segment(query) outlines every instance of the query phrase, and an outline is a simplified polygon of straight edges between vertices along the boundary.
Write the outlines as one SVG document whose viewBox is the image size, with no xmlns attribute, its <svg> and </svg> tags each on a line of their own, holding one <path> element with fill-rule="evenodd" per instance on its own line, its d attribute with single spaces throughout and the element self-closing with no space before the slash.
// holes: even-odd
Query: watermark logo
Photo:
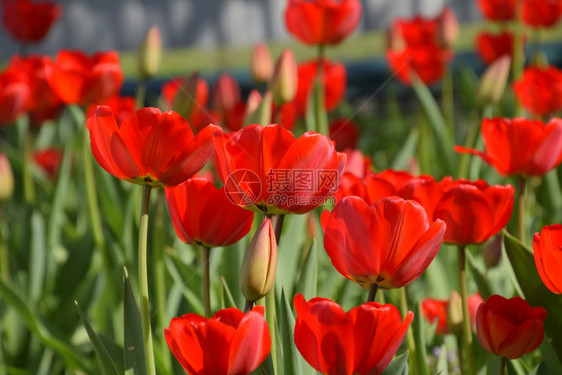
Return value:
<svg viewBox="0 0 562 375">
<path fill-rule="evenodd" d="M 246 169 L 239 169 L 231 173 L 228 177 L 225 183 L 226 189 L 225 189 L 227 197 L 233 204 L 244 206 L 251 206 L 259 199 L 262 189 L 261 182 L 258 175 L 253 171 Z"/>
</svg>

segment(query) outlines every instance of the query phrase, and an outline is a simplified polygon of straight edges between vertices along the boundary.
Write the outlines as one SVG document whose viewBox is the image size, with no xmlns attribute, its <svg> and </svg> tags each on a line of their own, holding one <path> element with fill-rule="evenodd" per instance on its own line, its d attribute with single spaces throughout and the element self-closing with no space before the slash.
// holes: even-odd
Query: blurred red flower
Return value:
<svg viewBox="0 0 562 375">
<path fill-rule="evenodd" d="M 254 212 L 246 210 L 232 203 L 227 197 L 223 188 L 218 189 L 208 180 L 201 178 L 191 178 L 183 183 L 174 187 L 169 187 L 165 189 L 168 206 L 173 225 L 179 238 L 184 242 L 190 244 L 203 245 L 208 247 L 227 246 L 236 242 L 246 235 L 251 228 Z"/>
<path fill-rule="evenodd" d="M 504 118 L 495 118 L 493 119 L 484 119 L 482 125 L 482 134 L 486 148 L 486 152 L 463 147 L 455 146 L 457 152 L 469 153 L 480 156 L 485 162 L 493 166 L 503 176 L 521 175 L 528 176 L 541 176 L 558 166 L 562 160 L 562 119 L 553 118 L 546 126 L 541 120 L 530 120 L 523 118 L 510 119 Z"/>
<path fill-rule="evenodd" d="M 0 73 L 0 125 L 8 125 L 14 122 L 17 118 L 20 115 L 28 109 L 31 98 L 31 90 L 29 78 L 25 72 L 19 69 L 9 67 Z"/>
<path fill-rule="evenodd" d="M 336 150 L 342 152 L 346 149 L 353 149 L 357 148 L 357 142 L 360 132 L 359 127 L 352 121 L 348 119 L 336 119 L 331 122 L 329 128 L 330 138 L 334 140 L 336 146 Z"/>
<path fill-rule="evenodd" d="M 102 52 L 97 52 L 90 57 L 80 51 L 65 50 L 61 50 L 57 55 L 54 66 L 48 69 L 47 78 L 52 88 L 65 103 L 70 104 L 77 103 L 84 107 L 94 104 L 99 104 L 118 93 L 123 83 L 123 74 L 118 55 L 116 51 Z"/>
<path fill-rule="evenodd" d="M 172 319 L 169 328 L 164 329 L 164 335 L 170 349 L 183 368 L 192 375 L 215 375 L 234 374 L 247 375 L 257 369 L 270 352 L 271 340 L 268 325 L 263 316 L 264 312 L 264 306 L 257 306 L 245 314 L 236 308 L 231 308 L 220 310 L 210 319 L 191 313 Z"/>
<path fill-rule="evenodd" d="M 523 0 L 523 19 L 524 23 L 533 28 L 550 27 L 554 26 L 559 20 L 562 14 L 562 0 Z"/>
<path fill-rule="evenodd" d="M 477 35 L 476 43 L 478 52 L 483 61 L 487 64 L 491 64 L 500 57 L 504 55 L 512 56 L 513 50 L 513 37 L 511 33 L 507 31 L 505 31 L 499 34 L 493 34 L 485 32 L 482 32 Z"/>
<path fill-rule="evenodd" d="M 492 21 L 508 21 L 513 19 L 515 10 L 515 0 L 478 0 L 478 3 L 482 12 L 486 18 Z"/>
<path fill-rule="evenodd" d="M 477 336 L 481 346 L 487 351 L 499 356 L 515 359 L 533 351 L 541 344 L 544 336 L 544 330 L 543 323 L 548 312 L 542 307 L 531 308 L 525 300 L 519 297 L 508 299 L 498 295 L 492 295 L 479 307 L 476 318 Z"/>
<path fill-rule="evenodd" d="M 52 72 L 53 62 L 50 56 L 36 55 L 32 55 L 25 57 L 18 55 L 12 57 L 9 66 L 22 71 L 28 76 L 31 93 L 30 99 L 28 105 L 28 110 L 30 113 L 30 118 L 33 125 L 40 126 L 43 121 L 57 117 L 63 107 L 63 103 L 59 97 L 53 90 L 49 84 L 47 78 Z"/>
<path fill-rule="evenodd" d="M 395 50 L 387 50 L 386 55 L 390 69 L 404 85 L 411 85 L 413 82 L 413 73 L 416 73 L 420 80 L 427 84 L 432 83 L 441 79 L 445 72 L 445 64 L 452 58 L 452 53 L 448 50 L 439 47 L 435 45 L 426 45 L 428 46 L 415 48 L 408 47 L 401 51 Z"/>
<path fill-rule="evenodd" d="M 122 97 L 116 95 L 99 104 L 110 107 L 113 113 L 118 124 L 120 124 L 124 119 L 128 117 L 135 111 L 136 107 L 136 102 L 135 98 L 130 96 Z M 98 104 L 94 104 L 88 107 L 87 113 L 87 117 L 91 117 L 94 113 L 95 109 L 97 108 Z"/>
<path fill-rule="evenodd" d="M 4 27 L 13 38 L 21 43 L 34 43 L 39 42 L 45 37 L 52 25 L 62 14 L 63 10 L 61 6 L 51 1 L 34 2 L 29 0 L 2 0 L 2 20 Z"/>
<path fill-rule="evenodd" d="M 441 335 L 450 333 L 448 318 L 451 300 L 449 299 L 437 299 L 427 298 L 422 301 L 421 305 L 424 318 L 431 324 L 436 323 L 436 334 Z M 472 327 L 475 328 L 475 323 L 476 315 L 479 305 L 484 301 L 479 293 L 475 293 L 468 297 L 467 301 L 469 310 L 469 315 Z"/>
<path fill-rule="evenodd" d="M 552 66 L 546 67 L 527 67 L 524 71 L 523 76 L 512 85 L 517 99 L 527 111 L 537 116 L 544 116 L 562 110 L 562 70 Z"/>
<path fill-rule="evenodd" d="M 312 132 L 307 132 L 296 140 L 292 133 L 279 125 L 249 125 L 234 133 L 215 136 L 217 170 L 219 177 L 225 184 L 227 194 L 239 205 L 268 214 L 293 213 L 305 213 L 322 204 L 335 192 L 338 180 L 342 173 L 345 163 L 345 154 L 336 152 L 333 143 L 328 137 Z"/>
<path fill-rule="evenodd" d="M 413 312 L 409 311 L 403 321 L 400 313 L 397 308 L 389 304 L 381 305 L 374 302 L 365 303 L 352 309 L 347 313 L 336 303 L 328 299 L 317 297 L 306 302 L 302 294 L 297 294 L 293 301 L 297 315 L 294 333 L 295 343 L 300 353 L 313 368 L 324 374 L 350 375 L 355 374 L 380 374 L 388 365 L 400 346 L 410 325 L 413 318 Z"/>
<path fill-rule="evenodd" d="M 326 110 L 329 112 L 335 109 L 343 99 L 345 95 L 347 75 L 345 65 L 339 62 L 331 62 L 327 59 L 322 59 L 323 78 L 323 82 Z M 305 115 L 309 96 L 314 86 L 314 82 L 317 76 L 318 60 L 314 59 L 307 62 L 298 64 L 298 86 L 295 100 L 298 110 L 299 115 Z"/>
<path fill-rule="evenodd" d="M 239 85 L 233 77 L 227 74 L 221 74 L 218 78 L 214 85 L 212 95 L 212 102 L 213 108 L 220 112 L 225 112 L 234 108 L 237 104 L 241 102 L 241 93 Z"/>
<path fill-rule="evenodd" d="M 419 203 L 394 196 L 382 199 L 370 205 L 359 197 L 349 196 L 337 203 L 332 212 L 324 211 L 321 220 L 324 231 L 324 246 L 334 266 L 342 275 L 364 287 L 374 284 L 383 288 L 397 288 L 409 284 L 423 273 L 434 258 L 441 245 L 445 231 L 445 223 L 440 220 L 434 221 L 428 217 L 424 209 Z"/>
<path fill-rule="evenodd" d="M 540 233 L 535 233 L 533 239 L 534 258 L 538 272 L 543 282 L 553 293 L 562 294 L 562 274 L 560 270 L 562 266 L 562 225 L 557 224 L 543 227 Z"/>
<path fill-rule="evenodd" d="M 478 244 L 485 241 L 498 232 L 507 224 L 511 216 L 514 199 L 514 190 L 511 185 L 503 186 L 498 185 L 490 186 L 484 181 L 480 180 L 473 182 L 466 180 L 456 180 L 443 188 L 444 193 L 435 209 L 434 218 L 443 220 L 447 226 L 444 238 L 445 242 L 458 245 Z"/>
<path fill-rule="evenodd" d="M 59 169 L 62 159 L 62 150 L 55 148 L 49 148 L 36 151 L 32 154 L 32 159 L 46 174 L 50 179 L 54 179 Z"/>
<path fill-rule="evenodd" d="M 183 182 L 200 170 L 213 154 L 213 148 L 212 137 L 215 132 L 221 132 L 219 127 L 210 125 L 195 136 L 185 119 L 178 114 L 170 111 L 162 114 L 158 108 L 145 108 L 137 110 L 119 124 L 110 107 L 104 106 L 98 106 L 92 115 L 88 119 L 86 124 L 89 131 L 92 151 L 95 158 L 104 169 L 115 177 L 139 184 L 149 184 L 155 186 L 174 186 Z"/>
<path fill-rule="evenodd" d="M 338 44 L 355 30 L 359 23 L 361 16 L 362 7 L 359 0 L 289 0 L 285 13 L 285 21 L 288 31 L 303 43 L 311 45 L 316 44 L 324 45 L 326 44 L 331 45 Z"/>
</svg>

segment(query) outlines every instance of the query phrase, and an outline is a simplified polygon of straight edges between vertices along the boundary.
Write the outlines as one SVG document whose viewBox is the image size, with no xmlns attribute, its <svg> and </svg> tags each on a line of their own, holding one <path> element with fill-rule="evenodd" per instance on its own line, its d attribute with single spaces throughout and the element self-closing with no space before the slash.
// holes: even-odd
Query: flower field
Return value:
<svg viewBox="0 0 562 375">
<path fill-rule="evenodd" d="M 476 0 L 485 25 L 469 42 L 452 9 L 446 6 L 438 15 L 394 19 L 386 32 L 386 46 L 372 55 L 384 55 L 389 74 L 382 85 L 369 88 L 367 97 L 350 96 L 349 66 L 335 57 L 339 47 L 353 49 L 364 10 L 360 0 L 287 0 L 282 17 L 288 32 L 311 57 L 298 62 L 289 47 L 277 54 L 264 42 L 255 45 L 246 58 L 254 86 L 247 96 L 234 76 L 224 71 L 211 81 L 195 70 L 167 79 L 156 95 L 150 88 L 167 73 L 160 29 L 149 27 L 135 55 L 135 96 L 122 96 L 125 73 L 118 51 L 86 52 L 61 48 L 54 56 L 33 53 L 56 21 L 64 16 L 64 7 L 48 1 L 2 0 L 2 28 L 21 46 L 0 72 L 0 375 L 41 374 L 189 374 L 193 375 L 306 374 L 463 374 L 562 374 L 562 194 L 559 167 L 562 157 L 562 69 L 548 62 L 543 43 L 562 18 L 562 0 Z M 457 44 L 473 45 L 485 71 L 477 75 L 469 64 L 453 69 Z"/>
</svg>

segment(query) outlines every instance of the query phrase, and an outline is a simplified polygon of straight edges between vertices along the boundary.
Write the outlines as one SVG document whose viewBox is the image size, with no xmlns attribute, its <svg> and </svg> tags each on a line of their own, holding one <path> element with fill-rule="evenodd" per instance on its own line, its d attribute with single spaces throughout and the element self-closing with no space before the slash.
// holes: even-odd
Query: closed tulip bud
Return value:
<svg viewBox="0 0 562 375">
<path fill-rule="evenodd" d="M 4 153 L 0 153 L 0 202 L 9 198 L 13 195 L 14 187 L 14 181 L 12 169 L 8 159 Z"/>
<path fill-rule="evenodd" d="M 490 242 L 485 245 L 482 253 L 483 259 L 485 265 L 488 269 L 496 267 L 499 263 L 501 259 L 502 253 L 502 238 L 501 234 L 497 234 Z"/>
<path fill-rule="evenodd" d="M 248 96 L 246 104 L 245 119 L 249 119 L 252 114 L 257 110 L 260 105 L 262 101 L 262 97 L 258 90 L 252 89 L 254 90 L 251 90 Z"/>
<path fill-rule="evenodd" d="M 279 105 L 292 101 L 296 96 L 298 84 L 298 73 L 296 61 L 292 51 L 285 49 L 277 61 L 271 83 L 271 90 L 273 94 L 273 98 L 276 104 Z"/>
<path fill-rule="evenodd" d="M 252 302 L 256 301 L 266 295 L 273 287 L 275 276 L 277 260 L 277 245 L 274 231 L 270 219 L 265 218 L 254 235 L 244 257 L 240 273 L 239 281 L 241 290 L 246 299 Z"/>
<path fill-rule="evenodd" d="M 221 74 L 218 78 L 214 86 L 212 97 L 212 102 L 213 106 L 217 111 L 225 113 L 235 108 L 237 104 L 241 101 L 241 95 L 240 88 L 236 80 L 231 76 L 227 74 Z"/>
<path fill-rule="evenodd" d="M 251 68 L 251 72 L 253 77 L 255 81 L 260 83 L 268 81 L 272 76 L 274 67 L 272 59 L 268 48 L 265 43 L 259 43 L 254 47 L 252 57 Z"/>
<path fill-rule="evenodd" d="M 496 104 L 499 102 L 503 95 L 507 82 L 511 64 L 511 57 L 508 55 L 504 55 L 499 58 L 490 65 L 481 77 L 477 93 L 477 99 L 479 103 L 486 104 Z"/>
<path fill-rule="evenodd" d="M 451 8 L 447 7 L 443 10 L 442 16 L 438 18 L 438 29 L 437 36 L 439 44 L 446 48 L 450 47 L 457 41 L 459 34 L 459 27 L 458 20 L 454 12 Z"/>
<path fill-rule="evenodd" d="M 200 78 L 198 73 L 194 73 L 185 79 L 183 81 L 179 87 L 177 92 L 174 98 L 172 109 L 173 111 L 178 113 L 187 119 L 192 111 L 194 105 L 194 101 L 197 97 L 198 86 Z"/>
<path fill-rule="evenodd" d="M 158 70 L 162 53 L 162 45 L 160 31 L 156 26 L 151 26 L 146 33 L 139 47 L 138 54 L 138 66 L 140 78 L 143 79 L 149 78 L 155 75 Z"/>
<path fill-rule="evenodd" d="M 458 335 L 462 334 L 463 313 L 461 296 L 455 291 L 453 291 L 450 298 L 447 311 L 447 319 L 449 331 Z"/>
</svg>

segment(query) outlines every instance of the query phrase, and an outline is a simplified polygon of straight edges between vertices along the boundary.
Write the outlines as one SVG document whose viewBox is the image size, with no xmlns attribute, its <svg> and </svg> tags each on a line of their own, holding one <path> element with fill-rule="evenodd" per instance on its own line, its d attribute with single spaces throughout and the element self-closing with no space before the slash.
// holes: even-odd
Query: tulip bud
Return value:
<svg viewBox="0 0 562 375">
<path fill-rule="evenodd" d="M 274 101 L 278 106 L 291 101 L 295 98 L 298 84 L 298 74 L 296 60 L 291 50 L 285 49 L 277 61 L 271 83 L 271 89 Z"/>
<path fill-rule="evenodd" d="M 437 40 L 438 44 L 446 48 L 450 47 L 457 41 L 459 33 L 459 26 L 457 18 L 454 12 L 451 8 L 447 7 L 443 10 L 442 14 L 438 20 L 438 27 Z"/>
<path fill-rule="evenodd" d="M 250 244 L 246 252 L 243 260 L 239 278 L 239 282 L 241 290 L 247 301 L 254 302 L 266 295 L 270 291 L 273 286 L 275 277 L 277 258 L 277 245 L 274 230 L 270 219 L 265 218 L 254 235 Z"/>
<path fill-rule="evenodd" d="M 172 107 L 172 110 L 187 118 L 190 114 L 194 105 L 197 105 L 193 102 L 200 96 L 198 96 L 201 84 L 206 86 L 202 89 L 208 90 L 205 82 L 201 80 L 198 73 L 193 73 L 182 82 L 176 93 Z"/>
<path fill-rule="evenodd" d="M 504 55 L 499 58 L 489 66 L 482 76 L 478 88 L 477 97 L 478 102 L 482 104 L 497 104 L 503 95 L 507 82 L 510 70 L 511 62 L 511 57 L 508 55 Z"/>
<path fill-rule="evenodd" d="M 455 291 L 453 291 L 449 300 L 447 311 L 447 320 L 449 328 L 449 331 L 458 335 L 462 334 L 463 315 L 462 302 L 461 296 Z"/>
<path fill-rule="evenodd" d="M 227 74 L 221 74 L 214 86 L 213 95 L 213 105 L 217 110 L 221 112 L 230 110 L 234 108 L 241 100 L 241 95 L 239 86 L 235 79 L 231 76 Z"/>
<path fill-rule="evenodd" d="M 162 54 L 162 46 L 160 32 L 156 26 L 151 26 L 146 33 L 139 47 L 138 54 L 138 63 L 139 75 L 142 80 L 152 77 L 157 73 L 159 67 Z"/>
<path fill-rule="evenodd" d="M 9 198 L 13 195 L 14 187 L 14 181 L 12 169 L 8 159 L 4 153 L 0 153 L 0 202 Z"/>
<path fill-rule="evenodd" d="M 247 119 L 257 110 L 260 105 L 262 101 L 262 97 L 258 90 L 253 89 L 255 90 L 251 90 L 248 96 L 246 104 L 245 119 Z M 246 120 L 245 123 L 249 123 Z"/>
<path fill-rule="evenodd" d="M 272 59 L 267 46 L 265 43 L 259 43 L 254 47 L 252 57 L 251 68 L 251 72 L 253 77 L 255 81 L 259 83 L 266 82 L 270 79 L 273 73 L 274 68 Z"/>
<path fill-rule="evenodd" d="M 502 253 L 502 234 L 497 234 L 490 242 L 485 245 L 482 253 L 485 266 L 489 269 L 490 268 L 496 267 L 499 263 L 501 259 Z"/>
</svg>

